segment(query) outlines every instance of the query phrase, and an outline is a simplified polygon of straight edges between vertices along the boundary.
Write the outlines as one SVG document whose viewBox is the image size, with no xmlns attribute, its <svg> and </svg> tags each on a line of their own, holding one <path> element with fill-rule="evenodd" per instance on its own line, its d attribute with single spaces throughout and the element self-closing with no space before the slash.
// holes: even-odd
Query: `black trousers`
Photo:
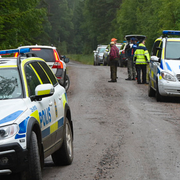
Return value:
<svg viewBox="0 0 180 180">
<path fill-rule="evenodd" d="M 137 82 L 138 84 L 143 83 L 143 84 L 146 83 L 146 66 L 148 65 L 144 64 L 136 64 L 137 78 Z M 142 82 L 141 79 L 141 71 L 142 73 Z"/>
<path fill-rule="evenodd" d="M 110 77 L 112 81 L 116 81 L 117 77 L 117 71 L 118 61 L 116 60 L 110 60 Z"/>
</svg>

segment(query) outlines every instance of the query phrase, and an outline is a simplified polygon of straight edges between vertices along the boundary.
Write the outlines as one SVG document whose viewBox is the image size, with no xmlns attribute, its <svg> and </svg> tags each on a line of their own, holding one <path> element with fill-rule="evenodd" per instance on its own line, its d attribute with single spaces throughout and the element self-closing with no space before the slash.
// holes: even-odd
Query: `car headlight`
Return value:
<svg viewBox="0 0 180 180">
<path fill-rule="evenodd" d="M 1 127 L 0 128 L 0 140 L 7 138 L 9 138 L 13 136 L 17 133 L 19 129 L 17 124 L 12 124 L 12 125 Z"/>
<path fill-rule="evenodd" d="M 165 71 L 161 72 L 161 74 L 162 78 L 168 81 L 176 81 L 176 78 L 171 74 L 167 72 L 163 72 Z"/>
</svg>

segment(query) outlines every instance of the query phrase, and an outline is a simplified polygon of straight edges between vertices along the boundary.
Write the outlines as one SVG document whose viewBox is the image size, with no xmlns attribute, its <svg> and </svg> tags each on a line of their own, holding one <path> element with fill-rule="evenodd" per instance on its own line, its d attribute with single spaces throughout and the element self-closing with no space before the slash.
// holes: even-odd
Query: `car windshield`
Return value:
<svg viewBox="0 0 180 180">
<path fill-rule="evenodd" d="M 166 59 L 180 59 L 180 41 L 168 41 L 166 47 L 166 52 L 165 53 Z"/>
<path fill-rule="evenodd" d="M 0 68 L 0 100 L 7 99 L 21 98 L 22 96 L 22 91 L 21 84 L 18 71 L 16 68 L 12 69 L 13 68 Z"/>
<path fill-rule="evenodd" d="M 99 49 L 99 53 L 103 53 L 105 51 L 106 47 L 102 48 Z"/>
<path fill-rule="evenodd" d="M 29 51 L 33 52 L 39 57 L 43 59 L 47 62 L 55 62 L 55 59 L 53 49 L 43 48 L 31 48 L 31 50 Z"/>
</svg>

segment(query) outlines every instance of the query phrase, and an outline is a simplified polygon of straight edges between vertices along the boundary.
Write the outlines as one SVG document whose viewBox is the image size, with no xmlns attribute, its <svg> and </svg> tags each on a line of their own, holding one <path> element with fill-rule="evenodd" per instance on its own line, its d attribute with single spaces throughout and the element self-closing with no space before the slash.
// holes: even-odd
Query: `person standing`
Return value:
<svg viewBox="0 0 180 180">
<path fill-rule="evenodd" d="M 130 43 L 128 43 L 125 50 L 127 57 L 127 66 L 128 78 L 124 80 L 132 80 L 133 79 L 132 74 L 132 64 L 133 62 L 131 53 L 132 51 L 133 42 L 133 38 L 131 38 L 130 41 Z"/>
<path fill-rule="evenodd" d="M 134 53 L 137 47 L 137 39 L 136 38 L 132 38 L 132 44 L 133 42 L 131 52 L 130 60 L 129 64 L 130 62 L 129 68 L 129 72 L 131 80 L 135 80 L 136 76 L 136 71 L 135 66 L 133 61 Z"/>
<path fill-rule="evenodd" d="M 114 41 L 113 40 L 110 44 L 111 48 L 109 56 L 110 60 L 110 72 L 111 80 L 107 82 L 117 82 L 117 70 L 119 55 L 119 50 L 116 46 Z"/>
<path fill-rule="evenodd" d="M 139 84 L 143 83 L 141 84 L 146 84 L 146 72 L 147 64 L 148 64 L 150 60 L 150 56 L 148 51 L 145 45 L 145 38 L 144 40 L 140 40 L 139 44 L 135 51 L 133 61 L 134 59 L 135 67 L 136 65 L 137 77 L 137 83 Z M 141 70 L 142 72 L 142 82 L 141 79 Z"/>
</svg>

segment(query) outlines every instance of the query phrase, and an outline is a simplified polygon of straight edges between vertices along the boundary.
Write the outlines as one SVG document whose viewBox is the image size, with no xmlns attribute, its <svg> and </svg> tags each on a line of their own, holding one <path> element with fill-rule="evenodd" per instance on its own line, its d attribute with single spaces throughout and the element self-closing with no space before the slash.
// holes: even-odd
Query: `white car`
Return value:
<svg viewBox="0 0 180 180">
<path fill-rule="evenodd" d="M 94 52 L 94 64 L 95 66 L 98 65 L 105 63 L 103 61 L 103 56 L 104 52 L 106 49 L 107 45 L 98 45 L 96 51 L 92 51 Z"/>
<path fill-rule="evenodd" d="M 36 56 L 41 58 L 44 59 L 51 68 L 53 72 L 57 78 L 59 82 L 66 90 L 66 91 L 69 89 L 70 83 L 69 77 L 68 77 L 66 69 L 66 63 L 70 62 L 68 58 L 63 58 L 65 57 L 58 54 L 56 47 L 52 46 L 36 45 L 30 45 L 26 46 L 21 46 L 17 48 L 19 49 L 30 48 L 30 52 L 34 52 L 34 53 Z M 16 58 L 18 55 L 18 53 L 16 53 L 15 56 Z M 64 61 L 61 60 L 64 59 Z"/>
<path fill-rule="evenodd" d="M 180 38 L 174 37 L 168 37 L 170 36 L 174 36 L 174 35 L 178 36 L 180 35 L 180 31 L 166 30 L 163 31 L 163 36 L 155 40 L 152 51 L 151 56 L 150 62 L 149 83 L 148 94 L 150 97 L 155 96 L 157 101 L 163 101 L 164 97 L 168 96 L 179 97 L 180 97 L 180 50 L 179 52 L 180 46 Z"/>
<path fill-rule="evenodd" d="M 0 174 L 20 173 L 26 180 L 27 176 L 31 180 L 41 180 L 41 168 L 43 167 L 44 159 L 50 155 L 51 155 L 55 165 L 68 165 L 72 163 L 73 159 L 73 124 L 71 118 L 71 112 L 68 104 L 66 92 L 65 90 L 58 82 L 52 71 L 44 60 L 37 57 L 27 57 L 19 55 L 18 58 L 6 57 L 7 58 L 2 57 L 0 60 Z M 0 51 L 0 54 L 9 54 L 19 52 L 17 48 L 16 50 L 10 50 Z M 26 56 L 29 56 L 30 48 L 25 49 L 21 49 L 20 54 L 26 53 Z"/>
</svg>

